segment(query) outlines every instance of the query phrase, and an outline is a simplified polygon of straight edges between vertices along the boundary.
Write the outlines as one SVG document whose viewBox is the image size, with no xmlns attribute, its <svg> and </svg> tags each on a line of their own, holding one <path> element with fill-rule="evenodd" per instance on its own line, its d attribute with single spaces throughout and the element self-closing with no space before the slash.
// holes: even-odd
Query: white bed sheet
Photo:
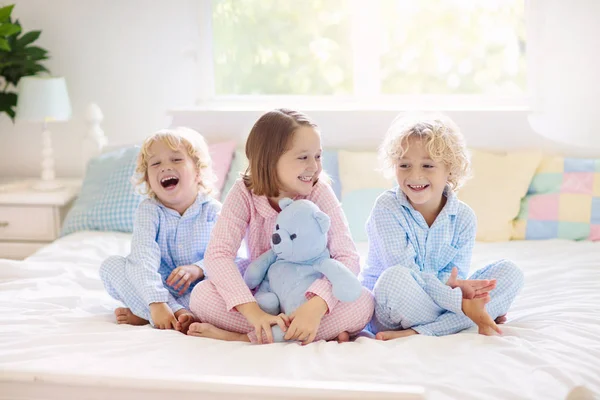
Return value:
<svg viewBox="0 0 600 400">
<path fill-rule="evenodd" d="M 360 338 L 351 343 L 319 342 L 303 347 L 296 344 L 279 344 L 260 346 L 189 337 L 173 331 L 161 331 L 150 328 L 116 325 L 112 312 L 117 303 L 105 293 L 97 273 L 100 262 L 109 254 L 127 254 L 131 236 L 125 234 L 81 232 L 58 240 L 23 262 L 0 260 L 0 373 L 2 384 L 8 391 L 10 381 L 25 383 L 44 377 L 57 382 L 84 381 L 103 385 L 112 377 L 121 385 L 151 389 L 168 383 L 197 382 L 205 377 L 235 377 L 263 382 L 285 380 L 336 381 L 346 385 L 361 383 L 415 385 L 425 387 L 428 398 L 490 399 L 523 398 L 564 399 L 573 387 L 582 385 L 600 394 L 600 243 L 562 241 L 493 243 L 476 245 L 473 262 L 476 269 L 497 258 L 512 258 L 522 267 L 526 278 L 525 288 L 509 313 L 503 336 L 487 337 L 476 334 L 474 329 L 442 338 L 417 336 L 389 342 Z M 363 243 L 358 246 L 363 256 L 367 247 Z"/>
</svg>

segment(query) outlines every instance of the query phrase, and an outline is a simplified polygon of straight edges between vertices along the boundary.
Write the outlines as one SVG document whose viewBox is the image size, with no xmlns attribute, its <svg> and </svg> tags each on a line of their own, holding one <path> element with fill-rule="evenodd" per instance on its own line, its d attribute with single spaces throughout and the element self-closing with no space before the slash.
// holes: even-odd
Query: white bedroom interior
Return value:
<svg viewBox="0 0 600 400">
<path fill-rule="evenodd" d="M 600 191 L 600 54 L 600 2 L 593 0 L 413 0 L 155 0 L 0 0 L 0 8 L 12 4 L 24 31 L 42 30 L 36 45 L 49 51 L 50 58 L 43 62 L 53 76 L 65 77 L 72 111 L 69 121 L 50 123 L 56 175 L 68 188 L 26 199 L 21 183 L 39 180 L 42 157 L 41 124 L 12 119 L 0 112 L 0 223 L 18 209 L 27 223 L 15 236 L 0 234 L 0 337 L 0 398 L 156 398 L 172 392 L 184 398 L 329 398 L 496 398 L 597 398 L 600 394 Z M 251 126 L 263 112 L 275 107 L 295 107 L 311 115 L 321 126 L 324 147 L 339 159 L 340 197 L 364 262 L 367 247 L 362 228 L 372 202 L 359 211 L 350 192 L 381 190 L 391 184 L 376 175 L 376 166 L 355 165 L 361 160 L 376 162 L 375 152 L 391 121 L 400 112 L 418 110 L 446 112 L 461 127 L 476 164 L 474 181 L 462 198 L 478 212 L 480 231 L 472 263 L 474 269 L 495 258 L 513 258 L 525 272 L 526 287 L 511 311 L 504 337 L 484 338 L 471 331 L 448 337 L 379 343 L 363 338 L 348 344 L 321 342 L 304 347 L 287 344 L 256 347 L 189 338 L 176 333 L 117 327 L 110 312 L 115 303 L 103 292 L 96 270 L 106 255 L 128 253 L 131 233 L 93 230 L 65 234 L 63 221 L 80 190 L 90 156 L 137 144 L 158 128 L 187 125 L 202 133 L 211 145 L 231 142 L 234 162 L 228 172 L 230 180 Z M 529 237 L 526 225 L 532 220 L 531 185 L 540 173 L 569 173 L 556 164 L 572 165 L 565 159 L 590 165 L 589 188 L 576 189 L 585 199 L 569 197 L 569 207 L 589 207 L 584 214 L 557 210 L 558 219 L 572 214 L 584 233 L 570 237 L 550 234 L 543 239 Z M 92 154 L 82 150 L 94 131 L 107 144 Z M 0 76 L 0 92 L 13 89 Z M 260 77 L 268 86 L 253 84 Z M 305 70 L 293 61 L 307 62 Z"/>
</svg>

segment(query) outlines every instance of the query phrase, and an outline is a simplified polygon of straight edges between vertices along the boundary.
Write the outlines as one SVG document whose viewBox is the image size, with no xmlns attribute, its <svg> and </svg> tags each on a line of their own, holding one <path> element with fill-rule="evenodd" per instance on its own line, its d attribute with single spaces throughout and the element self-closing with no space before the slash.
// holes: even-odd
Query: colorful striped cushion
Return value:
<svg viewBox="0 0 600 400">
<path fill-rule="evenodd" d="M 224 202 L 227 195 L 235 183 L 241 176 L 246 170 L 248 166 L 248 161 L 243 150 L 236 150 L 233 157 L 225 182 L 220 194 L 220 201 Z"/>
<path fill-rule="evenodd" d="M 236 145 L 235 141 L 224 142 L 216 143 L 209 145 L 209 152 L 212 160 L 213 170 L 217 178 L 215 185 L 215 188 L 218 192 L 217 196 L 221 196 L 224 189 L 234 156 Z"/>
</svg>

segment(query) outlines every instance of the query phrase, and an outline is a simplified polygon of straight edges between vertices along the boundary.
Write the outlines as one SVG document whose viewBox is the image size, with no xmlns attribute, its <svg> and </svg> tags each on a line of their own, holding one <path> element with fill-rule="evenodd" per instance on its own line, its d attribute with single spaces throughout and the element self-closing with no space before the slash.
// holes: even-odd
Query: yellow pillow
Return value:
<svg viewBox="0 0 600 400">
<path fill-rule="evenodd" d="M 340 150 L 338 156 L 340 180 L 342 183 L 342 195 L 358 190 L 370 188 L 382 188 L 382 192 L 387 189 L 395 186 L 395 179 L 384 177 L 383 172 L 378 170 L 379 166 L 378 153 L 373 151 L 350 151 Z"/>
<path fill-rule="evenodd" d="M 513 152 L 501 154 L 477 150 L 471 150 L 472 176 L 459 191 L 458 198 L 470 206 L 474 210 L 478 221 L 477 240 L 490 242 L 510 240 L 512 232 L 512 225 L 519 212 L 521 200 L 526 194 L 534 174 L 542 159 L 542 152 Z"/>
</svg>

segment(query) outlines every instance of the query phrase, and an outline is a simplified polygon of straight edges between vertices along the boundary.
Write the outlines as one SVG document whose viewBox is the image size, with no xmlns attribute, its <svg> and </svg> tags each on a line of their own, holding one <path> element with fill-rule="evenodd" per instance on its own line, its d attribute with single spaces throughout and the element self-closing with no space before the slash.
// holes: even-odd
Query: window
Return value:
<svg viewBox="0 0 600 400">
<path fill-rule="evenodd" d="M 346 0 L 305 0 L 301 1 L 279 0 L 214 0 L 213 5 L 213 32 L 215 91 L 217 95 L 240 94 L 282 94 L 315 95 L 351 94 L 353 87 L 353 73 L 350 13 Z"/>
<path fill-rule="evenodd" d="M 243 95 L 363 96 L 418 95 L 466 95 L 522 97 L 526 94 L 526 49 L 524 11 L 524 0 L 301 0 L 211 0 L 214 96 Z"/>
</svg>

